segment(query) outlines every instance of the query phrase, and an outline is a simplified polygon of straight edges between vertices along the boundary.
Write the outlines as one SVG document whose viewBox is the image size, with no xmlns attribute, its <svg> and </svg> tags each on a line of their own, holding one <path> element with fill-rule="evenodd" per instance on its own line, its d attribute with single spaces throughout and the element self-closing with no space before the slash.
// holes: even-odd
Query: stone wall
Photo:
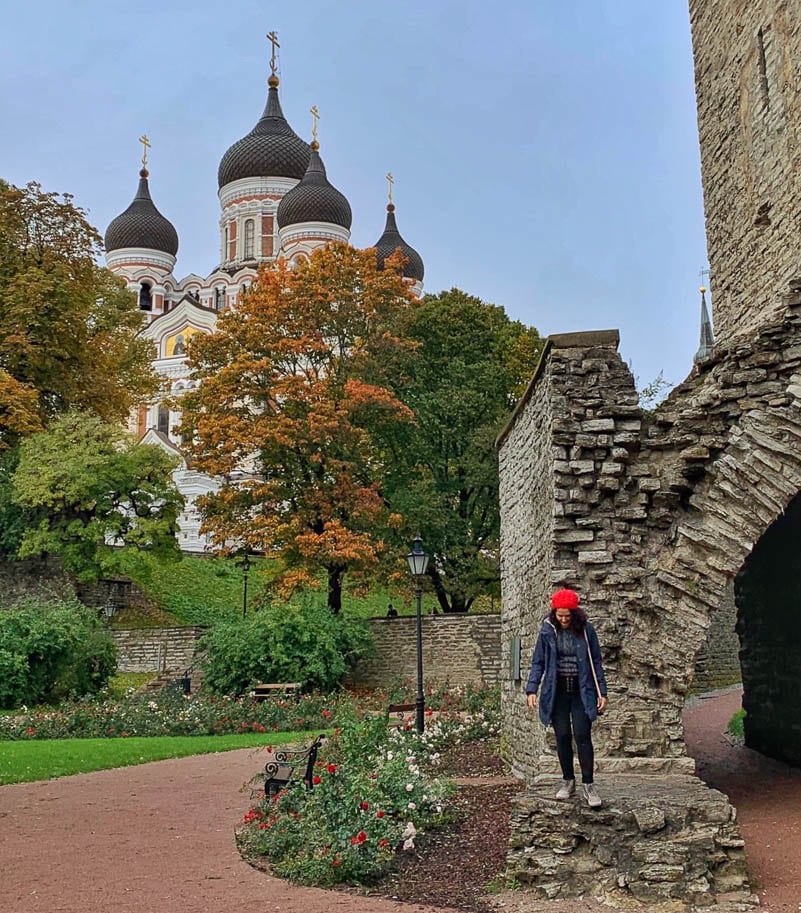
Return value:
<svg viewBox="0 0 801 913">
<path fill-rule="evenodd" d="M 198 639 L 206 629 L 198 627 L 177 627 L 154 629 L 116 629 L 111 632 L 118 649 L 118 667 L 121 672 L 183 671 L 191 666 L 194 658 Z"/>
<path fill-rule="evenodd" d="M 746 333 L 775 318 L 781 308 L 781 295 L 801 263 L 801 138 L 801 97 L 797 91 L 801 80 L 801 0 L 690 0 L 706 225 L 715 330 L 718 341 L 726 341 L 737 333 Z"/>
<path fill-rule="evenodd" d="M 589 333 L 550 338 L 534 382 L 499 441 L 501 478 L 503 641 L 522 636 L 527 652 L 547 606 L 548 589 L 566 583 L 577 589 L 599 632 L 610 684 L 610 709 L 595 733 L 599 757 L 617 759 L 687 760 L 680 714 L 714 615 L 730 595 L 732 581 L 756 544 L 801 489 L 801 287 L 788 293 L 777 321 L 715 350 L 652 416 L 640 415 L 632 377 L 616 351 L 616 334 Z M 504 685 L 507 750 L 515 771 L 530 777 L 539 770 L 542 738 L 523 710 L 523 683 Z M 801 725 L 801 705 L 797 701 L 783 725 Z M 547 479 L 526 479 L 535 466 Z M 541 419 L 550 410 L 550 426 Z"/>
<path fill-rule="evenodd" d="M 742 681 L 742 672 L 740 664 L 740 643 L 736 628 L 737 618 L 733 582 L 728 588 L 724 599 L 720 606 L 710 614 L 710 623 L 705 642 L 698 653 L 692 683 L 692 691 L 697 694 L 732 685 Z"/>
<path fill-rule="evenodd" d="M 446 681 L 452 684 L 495 685 L 501 680 L 500 615 L 437 615 L 422 617 L 422 630 L 424 677 L 426 681 Z M 404 679 L 416 681 L 416 618 L 412 616 L 401 616 L 393 619 L 371 619 L 369 623 L 373 635 L 375 648 L 373 656 L 358 667 L 349 679 L 351 685 L 366 687 L 386 687 Z"/>
</svg>

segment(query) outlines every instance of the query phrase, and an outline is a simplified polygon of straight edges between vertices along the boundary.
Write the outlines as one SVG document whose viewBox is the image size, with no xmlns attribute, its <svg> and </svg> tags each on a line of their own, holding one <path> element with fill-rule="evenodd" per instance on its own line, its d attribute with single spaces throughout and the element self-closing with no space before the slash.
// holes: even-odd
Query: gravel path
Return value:
<svg viewBox="0 0 801 913">
<path fill-rule="evenodd" d="M 245 750 L 157 762 L 135 767 L 84 774 L 49 781 L 0 787 L 0 912 L 5 913 L 229 913 L 247 909 L 288 913 L 326 913 L 337 910 L 367 913 L 429 913 L 433 908 L 295 887 L 257 872 L 239 859 L 232 834 L 248 805 L 249 794 L 239 789 L 260 767 L 254 750 Z"/>
<path fill-rule="evenodd" d="M 248 796 L 240 787 L 260 767 L 256 751 L 248 750 L 178 759 L 27 784 L 0 787 L 0 912 L 9 913 L 228 913 L 254 903 L 257 910 L 278 910 L 282 913 L 326 913 L 338 910 L 363 913 L 442 913 L 443 908 L 393 903 L 388 900 L 293 887 L 258 872 L 241 861 L 233 842 L 233 831 L 248 806 Z M 725 791 L 736 806 L 762 908 L 770 913 L 799 913 L 801 900 L 801 772 L 730 743 L 721 733 L 740 702 L 740 692 L 733 691 L 698 701 L 684 714 L 688 748 L 698 760 L 699 774 L 712 785 Z"/>
<path fill-rule="evenodd" d="M 735 745 L 723 734 L 731 717 L 741 706 L 741 691 L 737 689 L 698 701 L 684 713 L 685 736 L 689 752 L 697 759 L 697 772 L 708 784 L 725 792 L 737 810 L 755 890 L 761 901 L 761 910 L 779 913 L 801 910 L 801 771 L 765 757 L 747 748 Z"/>
</svg>

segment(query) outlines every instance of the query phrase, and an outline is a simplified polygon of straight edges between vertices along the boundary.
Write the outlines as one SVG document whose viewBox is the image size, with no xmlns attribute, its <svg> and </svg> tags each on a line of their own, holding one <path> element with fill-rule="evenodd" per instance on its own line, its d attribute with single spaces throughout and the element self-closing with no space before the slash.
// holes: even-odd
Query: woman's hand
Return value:
<svg viewBox="0 0 801 913">
<path fill-rule="evenodd" d="M 527 703 L 528 709 L 533 711 L 536 710 L 537 704 L 537 693 L 527 694 Z"/>
<path fill-rule="evenodd" d="M 604 696 L 599 696 L 597 702 L 597 709 L 599 714 L 603 714 L 608 706 L 608 698 Z"/>
</svg>

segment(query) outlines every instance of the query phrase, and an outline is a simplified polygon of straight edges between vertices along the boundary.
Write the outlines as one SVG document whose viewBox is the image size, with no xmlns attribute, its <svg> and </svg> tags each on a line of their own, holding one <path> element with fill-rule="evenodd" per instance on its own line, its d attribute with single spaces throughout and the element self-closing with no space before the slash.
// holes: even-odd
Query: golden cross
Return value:
<svg viewBox="0 0 801 913">
<path fill-rule="evenodd" d="M 272 74 L 276 74 L 277 69 L 276 56 L 276 49 L 281 47 L 278 41 L 277 33 L 275 31 L 271 31 L 266 35 L 272 46 L 272 52 L 270 64 Z"/>
<path fill-rule="evenodd" d="M 147 135 L 143 134 L 139 139 L 139 141 L 143 146 L 142 164 L 143 168 L 146 168 L 147 162 L 147 155 L 148 149 L 151 145 Z"/>
<path fill-rule="evenodd" d="M 313 105 L 310 110 L 313 118 L 313 126 L 312 131 L 313 141 L 316 143 L 318 139 L 318 128 L 319 112 L 317 106 Z"/>
<path fill-rule="evenodd" d="M 393 201 L 393 197 L 392 195 L 393 191 L 394 177 L 390 171 L 386 176 L 388 183 L 388 198 L 390 205 Z"/>
</svg>

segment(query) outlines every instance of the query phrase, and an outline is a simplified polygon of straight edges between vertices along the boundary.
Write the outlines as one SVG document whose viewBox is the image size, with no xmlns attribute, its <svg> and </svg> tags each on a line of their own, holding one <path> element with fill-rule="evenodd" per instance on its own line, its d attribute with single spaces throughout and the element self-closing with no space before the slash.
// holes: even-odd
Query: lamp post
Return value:
<svg viewBox="0 0 801 913">
<path fill-rule="evenodd" d="M 416 725 L 418 732 L 422 734 L 424 730 L 425 700 L 423 689 L 422 625 L 421 603 L 422 597 L 422 577 L 427 569 L 429 558 L 423 549 L 422 540 L 418 534 L 413 541 L 411 552 L 407 556 L 407 561 L 411 572 L 415 580 L 417 657 Z"/>
<path fill-rule="evenodd" d="M 250 566 L 248 551 L 245 550 L 241 563 L 243 574 L 243 621 L 246 617 L 247 607 L 248 574 Z"/>
</svg>

